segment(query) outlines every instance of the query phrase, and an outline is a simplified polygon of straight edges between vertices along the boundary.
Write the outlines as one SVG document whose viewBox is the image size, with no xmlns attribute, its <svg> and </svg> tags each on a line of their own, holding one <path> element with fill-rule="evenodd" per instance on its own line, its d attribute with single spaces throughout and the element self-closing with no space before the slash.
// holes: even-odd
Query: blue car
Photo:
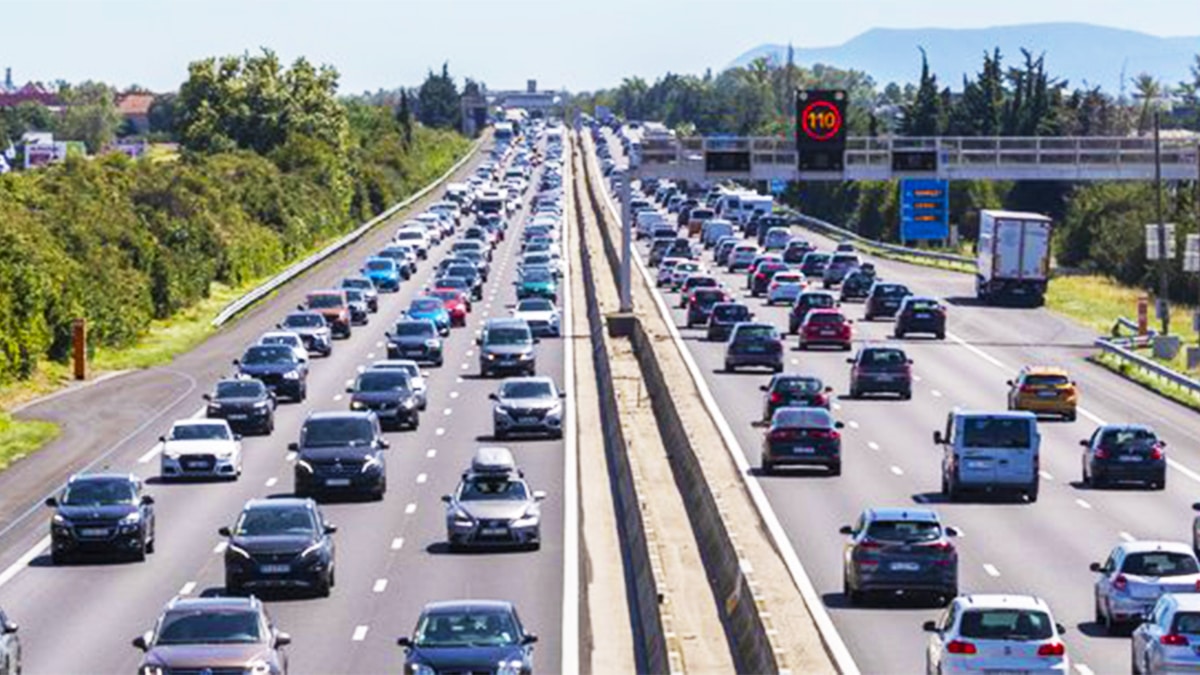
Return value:
<svg viewBox="0 0 1200 675">
<path fill-rule="evenodd" d="M 406 313 L 408 318 L 413 319 L 433 321 L 437 328 L 439 334 L 443 337 L 449 335 L 450 331 L 451 318 L 441 299 L 436 297 L 422 296 L 413 299 Z"/>
<path fill-rule="evenodd" d="M 513 605 L 509 601 L 463 600 L 431 603 L 424 607 L 412 637 L 400 637 L 397 642 L 406 652 L 404 673 L 444 672 L 533 673 L 533 646 L 538 636 L 525 631 Z"/>
<path fill-rule="evenodd" d="M 400 290 L 401 274 L 396 261 L 390 258 L 378 257 L 372 257 L 367 259 L 362 271 L 375 285 L 380 291 L 395 292 Z"/>
</svg>

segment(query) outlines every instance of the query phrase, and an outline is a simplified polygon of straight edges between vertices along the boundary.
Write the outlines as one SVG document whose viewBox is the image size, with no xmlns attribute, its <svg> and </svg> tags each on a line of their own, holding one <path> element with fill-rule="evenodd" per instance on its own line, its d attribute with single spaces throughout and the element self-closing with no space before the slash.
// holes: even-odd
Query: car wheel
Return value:
<svg viewBox="0 0 1200 675">
<path fill-rule="evenodd" d="M 834 477 L 842 475 L 842 466 L 840 461 L 829 467 L 829 475 Z"/>
<path fill-rule="evenodd" d="M 144 540 L 139 547 L 133 551 L 132 558 L 133 562 L 145 562 L 147 551 L 147 544 Z"/>
<path fill-rule="evenodd" d="M 1068 422 L 1075 422 L 1077 415 L 1075 412 L 1072 412 L 1064 416 L 1064 420 Z"/>
<path fill-rule="evenodd" d="M 761 461 L 761 471 L 767 475 L 771 475 L 775 473 L 775 463 L 764 458 Z"/>
<path fill-rule="evenodd" d="M 733 373 L 735 372 L 735 368 L 729 363 L 725 363 L 724 368 L 724 372 L 729 373 Z"/>
<path fill-rule="evenodd" d="M 273 414 L 269 416 L 265 425 L 265 435 L 269 435 L 273 433 L 275 424 Z"/>
<path fill-rule="evenodd" d="M 1101 624 L 1106 635 L 1113 635 L 1116 631 L 1116 626 L 1111 614 L 1111 608 L 1109 611 L 1102 614 L 1102 619 Z"/>
<path fill-rule="evenodd" d="M 305 402 L 307 394 L 306 393 L 306 386 L 299 388 L 296 398 L 295 399 L 299 402 Z"/>
<path fill-rule="evenodd" d="M 442 367 L 444 363 L 444 359 L 440 356 L 434 363 L 435 368 L 436 367 Z"/>
<path fill-rule="evenodd" d="M 506 430 L 498 429 L 494 429 L 493 436 L 498 440 L 503 440 L 508 438 L 508 433 Z"/>
<path fill-rule="evenodd" d="M 51 555 L 51 561 L 53 565 L 57 566 L 66 565 L 69 561 L 68 556 L 63 552 L 52 550 Z"/>
<path fill-rule="evenodd" d="M 944 492 L 948 501 L 953 502 L 959 501 L 960 495 L 960 491 L 956 480 L 952 479 L 944 479 Z"/>
<path fill-rule="evenodd" d="M 1152 483 L 1152 489 L 1159 491 L 1165 490 L 1166 484 L 1166 475 L 1164 471 L 1157 480 Z"/>
<path fill-rule="evenodd" d="M 902 331 L 899 330 L 895 331 L 894 336 L 897 339 L 902 339 L 905 337 L 905 333 Z"/>
<path fill-rule="evenodd" d="M 940 331 L 936 333 L 936 338 L 940 340 L 944 340 L 946 336 L 945 332 L 944 331 Z"/>
<path fill-rule="evenodd" d="M 1101 610 L 1099 600 L 1098 598 L 1094 598 L 1094 623 L 1101 625 L 1105 622 Z"/>
<path fill-rule="evenodd" d="M 912 394 L 911 389 L 907 391 L 901 393 L 901 398 L 904 400 L 911 400 L 912 396 Z"/>
</svg>

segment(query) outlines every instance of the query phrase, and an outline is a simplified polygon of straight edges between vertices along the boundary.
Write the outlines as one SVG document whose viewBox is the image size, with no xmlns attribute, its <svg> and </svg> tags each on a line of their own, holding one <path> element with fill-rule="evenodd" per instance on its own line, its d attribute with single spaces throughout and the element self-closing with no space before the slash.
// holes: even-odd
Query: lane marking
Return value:
<svg viewBox="0 0 1200 675">
<path fill-rule="evenodd" d="M 913 373 L 912 378 L 914 382 L 921 382 L 922 378 L 918 375 Z"/>
<path fill-rule="evenodd" d="M 463 377 L 459 376 L 457 377 L 456 378 L 456 383 L 462 384 L 465 381 Z"/>
<path fill-rule="evenodd" d="M 51 541 L 50 535 L 46 535 L 2 572 L 0 572 L 0 586 L 4 585 L 26 567 L 45 550 L 49 548 Z"/>
<path fill-rule="evenodd" d="M 434 431 L 436 436 L 441 436 L 445 434 L 445 429 L 443 428 L 438 428 Z"/>
<path fill-rule="evenodd" d="M 429 449 L 426 453 L 426 457 L 429 458 L 433 458 L 437 455 L 437 450 L 435 449 Z"/>
<path fill-rule="evenodd" d="M 1052 481 L 1054 476 L 1048 472 L 1044 470 L 1039 470 L 1039 475 L 1043 480 Z"/>
<path fill-rule="evenodd" d="M 991 577 L 999 577 L 1000 573 L 997 568 L 993 565 L 985 563 L 983 566 L 984 571 Z"/>
<path fill-rule="evenodd" d="M 265 487 L 274 487 L 278 482 L 278 477 L 269 477 L 265 483 Z"/>
<path fill-rule="evenodd" d="M 157 456 L 162 451 L 163 445 L 161 442 L 156 442 L 152 448 L 138 459 L 138 463 L 143 464 L 147 464 Z"/>
<path fill-rule="evenodd" d="M 902 469 L 895 465 L 891 465 L 890 469 L 893 474 L 897 476 L 902 476 L 904 473 Z"/>
<path fill-rule="evenodd" d="M 376 580 L 374 584 L 372 589 L 374 593 L 382 593 L 386 588 L 388 583 L 387 579 L 380 578 Z"/>
<path fill-rule="evenodd" d="M 1119 536 L 1123 541 L 1127 542 L 1131 542 L 1136 541 L 1135 537 L 1129 533 L 1124 531 L 1119 532 Z"/>
<path fill-rule="evenodd" d="M 406 505 L 406 506 L 404 511 L 406 515 L 410 515 L 416 512 L 417 507 L 416 503 L 410 503 Z"/>
<path fill-rule="evenodd" d="M 351 379 L 347 379 L 345 383 L 345 386 L 349 387 L 354 385 L 354 380 L 352 377 Z"/>
<path fill-rule="evenodd" d="M 832 409 L 836 411 L 841 410 L 842 408 L 841 404 L 835 402 L 831 404 Z"/>
<path fill-rule="evenodd" d="M 942 393 L 938 390 L 934 389 L 935 390 L 931 390 L 931 394 L 935 397 L 942 397 Z"/>
<path fill-rule="evenodd" d="M 454 391 L 449 394 L 450 399 L 457 399 L 459 396 L 459 392 L 455 391 Z"/>
<path fill-rule="evenodd" d="M 377 341 L 375 345 L 377 349 L 378 348 L 382 348 L 384 345 L 383 341 Z"/>
<path fill-rule="evenodd" d="M 343 394 L 338 394 L 334 395 L 333 399 L 335 402 L 340 401 L 343 399 Z"/>
<path fill-rule="evenodd" d="M 872 450 L 879 451 L 880 447 L 876 442 L 872 441 L 871 441 L 866 445 Z"/>
<path fill-rule="evenodd" d="M 357 366 L 357 372 L 361 374 L 362 373 L 366 371 L 366 366 L 362 365 L 358 365 L 360 366 Z"/>
<path fill-rule="evenodd" d="M 419 484 L 424 484 L 427 480 L 427 474 L 421 472 L 416 478 L 416 482 Z"/>
<path fill-rule="evenodd" d="M 443 412 L 444 416 L 448 416 L 452 414 L 452 409 L 450 408 L 445 408 Z"/>
<path fill-rule="evenodd" d="M 289 451 L 286 455 L 286 462 L 294 462 L 297 458 L 297 452 L 293 451 Z"/>
<path fill-rule="evenodd" d="M 358 625 L 354 630 L 352 637 L 352 641 L 360 642 L 364 640 L 367 634 L 369 629 L 367 625 Z"/>
<path fill-rule="evenodd" d="M 848 422 L 848 426 L 853 429 L 858 429 L 860 424 L 856 421 L 852 420 Z"/>
<path fill-rule="evenodd" d="M 178 595 L 190 595 L 195 589 L 197 584 L 193 581 L 188 581 L 181 587 L 177 594 Z"/>
<path fill-rule="evenodd" d="M 404 539 L 400 537 L 397 537 L 392 540 L 390 547 L 390 549 L 394 551 L 399 550 L 403 547 Z"/>
<path fill-rule="evenodd" d="M 1084 509 L 1090 510 L 1092 508 L 1091 504 L 1080 498 L 1075 499 L 1075 503 L 1079 506 Z"/>
<path fill-rule="evenodd" d="M 474 351 L 473 350 L 470 350 L 466 351 L 465 355 L 468 359 L 474 355 Z"/>
<path fill-rule="evenodd" d="M 467 370 L 469 368 L 469 364 L 468 363 L 463 363 L 461 366 L 462 371 L 463 370 Z"/>
<path fill-rule="evenodd" d="M 228 541 L 222 541 L 217 544 L 213 549 L 213 554 L 220 554 L 224 553 L 228 546 Z"/>
<path fill-rule="evenodd" d="M 1094 675 L 1094 673 L 1089 667 L 1084 664 L 1080 663 L 1076 663 L 1075 668 L 1079 675 Z"/>
<path fill-rule="evenodd" d="M 375 359 L 376 355 L 374 352 L 371 352 L 367 355 L 369 359 Z"/>
</svg>

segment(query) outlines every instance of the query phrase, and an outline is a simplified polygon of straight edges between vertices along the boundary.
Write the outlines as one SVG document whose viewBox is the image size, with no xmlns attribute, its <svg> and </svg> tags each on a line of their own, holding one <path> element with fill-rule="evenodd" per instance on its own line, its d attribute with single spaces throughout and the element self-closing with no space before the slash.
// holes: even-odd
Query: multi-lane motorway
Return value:
<svg viewBox="0 0 1200 675">
<path fill-rule="evenodd" d="M 142 653 L 130 646 L 130 639 L 149 629 L 167 601 L 176 595 L 195 596 L 223 592 L 222 526 L 231 525 L 243 503 L 250 498 L 291 493 L 294 455 L 286 451 L 308 412 L 348 409 L 347 383 L 362 369 L 386 357 L 385 332 L 429 279 L 454 237 L 445 239 L 397 294 L 380 294 L 380 309 L 368 326 L 356 327 L 351 339 L 337 342 L 331 358 L 313 360 L 306 402 L 280 404 L 273 435 L 244 438 L 244 474 L 235 483 L 159 483 L 156 439 L 175 420 L 196 414 L 214 381 L 232 372 L 231 360 L 299 303 L 307 290 L 336 287 L 341 278 L 356 274 L 362 260 L 387 244 L 396 227 L 388 223 L 289 286 L 170 367 L 168 383 L 144 385 L 158 389 L 152 405 L 139 404 L 131 387 L 129 405 L 142 411 L 143 422 L 95 426 L 107 436 L 90 456 L 103 458 L 93 468 L 132 472 L 144 480 L 157 502 L 158 542 L 145 563 L 99 562 L 52 567 L 46 548 L 50 510 L 36 507 L 60 482 L 32 485 L 11 482 L 35 474 L 60 476 L 89 462 L 61 448 L 26 460 L 30 468 L 5 480 L 34 498 L 13 506 L 0 538 L 0 606 L 21 625 L 26 673 L 112 673 L 136 671 Z M 290 671 L 300 673 L 392 673 L 404 667 L 397 636 L 410 634 L 422 606 L 429 601 L 466 598 L 500 599 L 515 602 L 526 628 L 541 635 L 535 651 L 539 668 L 556 671 L 562 662 L 564 598 L 563 568 L 575 558 L 564 553 L 564 501 L 574 482 L 566 474 L 566 452 L 574 446 L 561 440 L 506 440 L 531 487 L 548 493 L 543 509 L 541 550 L 453 554 L 446 547 L 442 495 L 452 491 L 477 446 L 491 443 L 490 395 L 500 380 L 480 378 L 474 338 L 483 320 L 509 314 L 526 205 L 510 219 L 509 236 L 497 247 L 490 278 L 465 327 L 454 329 L 446 342 L 445 366 L 428 369 L 429 402 L 418 431 L 389 432 L 388 489 L 385 500 L 324 504 L 327 520 L 337 525 L 337 585 L 329 599 L 269 598 L 268 609 L 280 628 L 291 634 Z M 537 348 L 537 371 L 566 387 L 563 341 L 544 338 Z M 103 385 L 109 398 L 121 396 L 117 380 Z M 90 402 L 76 393 L 81 410 Z M 537 171 L 528 195 L 536 192 Z"/>
<path fill-rule="evenodd" d="M 1128 636 L 1107 637 L 1093 619 L 1091 561 L 1103 561 L 1115 543 L 1135 539 L 1191 541 L 1192 503 L 1200 486 L 1200 449 L 1195 448 L 1196 415 L 1083 360 L 1095 335 L 1047 310 L 978 306 L 971 276 L 874 259 L 882 279 L 904 283 L 916 293 L 944 298 L 949 306 L 949 333 L 945 341 L 917 338 L 898 341 L 914 361 L 915 385 L 912 400 L 847 398 L 846 351 L 798 351 L 794 335 L 785 342 L 785 371 L 816 375 L 835 388 L 834 416 L 843 422 L 843 474 L 837 478 L 802 472 L 751 476 L 762 485 L 791 542 L 861 671 L 871 673 L 909 673 L 923 670 L 926 635 L 921 624 L 941 612 L 933 606 L 898 602 L 851 608 L 841 593 L 844 537 L 837 532 L 868 507 L 926 504 L 937 508 L 944 522 L 959 527 L 960 585 L 961 592 L 1032 593 L 1044 598 L 1067 629 L 1066 640 L 1074 667 L 1080 674 L 1124 671 L 1129 663 Z M 940 448 L 932 444 L 932 431 L 944 428 L 947 414 L 954 408 L 1005 410 L 1006 381 L 1026 364 L 1065 365 L 1082 389 L 1077 422 L 1042 421 L 1041 492 L 1038 503 L 1001 500 L 945 504 L 940 494 Z M 1116 489 L 1092 490 L 1080 486 L 1080 441 L 1105 422 L 1140 422 L 1152 425 L 1168 445 L 1171 463 L 1166 490 Z M 764 430 L 750 424 L 762 415 L 761 385 L 769 379 L 768 371 L 722 373 L 724 344 L 704 341 L 702 329 L 686 329 L 683 310 L 672 309 L 673 317 L 750 466 L 757 467 Z M 762 320 L 787 330 L 786 310 L 749 297 L 744 276 L 713 269 L 723 283 Z M 855 345 L 891 341 L 891 321 L 863 322 L 861 305 L 842 306 L 853 322 Z M 797 229 L 822 250 L 832 250 L 837 242 Z M 667 293 L 668 305 L 677 306 L 678 295 Z M 608 144 L 616 156 L 621 145 L 614 140 Z M 708 251 L 701 259 L 713 268 Z"/>
</svg>

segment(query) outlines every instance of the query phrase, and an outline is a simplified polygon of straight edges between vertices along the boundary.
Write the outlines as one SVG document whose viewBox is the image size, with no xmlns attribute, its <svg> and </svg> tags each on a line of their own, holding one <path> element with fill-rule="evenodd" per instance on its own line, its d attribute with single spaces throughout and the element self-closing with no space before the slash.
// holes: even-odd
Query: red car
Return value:
<svg viewBox="0 0 1200 675">
<path fill-rule="evenodd" d="M 838 309 L 813 309 L 809 311 L 799 329 L 799 348 L 804 350 L 814 345 L 833 345 L 847 351 L 851 349 L 852 332 L 851 327 L 852 321 L 848 319 Z"/>
<path fill-rule="evenodd" d="M 451 325 L 458 327 L 465 326 L 467 313 L 471 310 L 470 300 L 461 290 L 450 288 L 436 288 L 429 295 L 441 299 L 445 308 L 450 316 Z"/>
</svg>

